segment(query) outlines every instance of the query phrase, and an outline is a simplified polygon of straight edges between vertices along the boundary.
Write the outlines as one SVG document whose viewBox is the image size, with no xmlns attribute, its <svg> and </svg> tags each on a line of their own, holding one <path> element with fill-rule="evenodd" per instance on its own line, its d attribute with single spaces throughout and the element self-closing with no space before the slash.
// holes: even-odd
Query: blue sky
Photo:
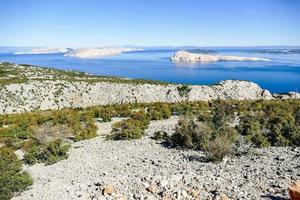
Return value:
<svg viewBox="0 0 300 200">
<path fill-rule="evenodd" d="M 61 47 L 137 45 L 159 46 L 168 45 L 176 46 L 187 45 L 210 46 L 246 46 L 269 45 L 300 45 L 300 1 L 295 0 L 168 0 L 0 0 L 0 46 L 42 46 Z"/>
</svg>

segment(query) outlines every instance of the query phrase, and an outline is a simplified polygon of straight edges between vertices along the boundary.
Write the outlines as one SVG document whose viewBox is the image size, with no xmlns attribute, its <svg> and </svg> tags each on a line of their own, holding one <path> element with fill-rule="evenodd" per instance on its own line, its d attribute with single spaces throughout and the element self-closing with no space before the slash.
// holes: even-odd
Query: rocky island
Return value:
<svg viewBox="0 0 300 200">
<path fill-rule="evenodd" d="M 228 56 L 212 54 L 211 54 L 191 53 L 187 51 L 177 51 L 174 56 L 171 57 L 171 61 L 178 62 L 192 63 L 195 62 L 208 62 L 227 61 L 270 61 L 269 59 L 253 57 L 248 57 L 232 56 Z"/>
<path fill-rule="evenodd" d="M 82 48 L 76 49 L 65 54 L 65 56 L 80 58 L 88 59 L 91 58 L 99 58 L 109 56 L 117 55 L 121 54 L 125 52 L 137 51 L 141 51 L 143 49 L 134 48 L 116 47 L 105 47 L 101 48 Z"/>
<path fill-rule="evenodd" d="M 19 51 L 12 54 L 18 55 L 22 55 L 31 54 L 35 55 L 36 54 L 53 54 L 62 53 L 66 53 L 72 49 L 64 48 L 33 48 L 33 49 L 26 51 Z"/>
</svg>

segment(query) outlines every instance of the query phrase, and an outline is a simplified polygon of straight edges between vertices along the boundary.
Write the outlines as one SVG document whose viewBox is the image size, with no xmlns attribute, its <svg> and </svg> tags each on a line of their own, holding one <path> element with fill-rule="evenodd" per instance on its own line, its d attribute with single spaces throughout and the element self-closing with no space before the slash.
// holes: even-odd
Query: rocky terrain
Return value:
<svg viewBox="0 0 300 200">
<path fill-rule="evenodd" d="M 28 65 L 19 65 L 8 63 L 0 63 L 0 114 L 7 114 L 24 112 L 36 110 L 49 110 L 67 107 L 77 108 L 78 107 L 86 107 L 119 103 L 141 103 L 164 102 L 197 101 L 206 101 L 220 99 L 227 100 L 231 99 L 240 100 L 257 100 L 262 99 L 267 100 L 275 98 L 280 99 L 300 98 L 300 93 L 292 92 L 285 94 L 272 94 L 267 90 L 262 88 L 253 82 L 237 80 L 226 80 L 213 85 L 185 85 L 143 80 L 137 80 L 124 78 L 97 76 L 80 72 L 58 70 L 49 68 L 44 68 Z"/>
<path fill-rule="evenodd" d="M 186 62 L 190 63 L 195 62 L 207 62 L 226 61 L 270 61 L 269 59 L 253 57 L 249 57 L 231 56 L 227 56 L 212 54 L 195 53 L 191 53 L 187 51 L 177 51 L 174 56 L 171 57 L 171 61 L 178 62 Z"/>
<path fill-rule="evenodd" d="M 51 81 L 53 80 L 46 80 L 44 81 L 37 80 L 24 83 L 6 85 L 0 88 L 0 114 L 30 111 L 38 109 L 42 110 L 55 109 L 66 107 L 88 107 L 92 106 L 119 103 L 137 102 L 141 103 L 160 102 L 177 102 L 185 100 L 196 101 L 202 100 L 205 101 L 216 99 L 271 99 L 272 97 L 269 91 L 262 89 L 257 85 L 253 83 L 245 81 L 223 81 L 216 85 L 208 86 L 188 86 L 190 91 L 184 95 L 180 95 L 178 89 L 178 85 L 164 85 L 142 84 L 137 85 L 133 84 L 100 82 L 92 83 L 81 81 L 72 82 L 61 80 Z"/>
<path fill-rule="evenodd" d="M 134 140 L 119 141 L 107 140 L 106 136 L 112 133 L 112 125 L 125 118 L 113 118 L 111 122 L 104 122 L 103 118 L 96 119 L 97 131 L 94 126 L 94 138 L 77 142 L 64 137 L 64 142 L 72 143 L 68 158 L 64 160 L 57 158 L 57 163 L 50 165 L 41 164 L 24 165 L 23 169 L 29 173 L 33 179 L 33 185 L 20 194 L 13 193 L 15 200 L 30 199 L 169 199 L 250 199 L 284 199 L 288 197 L 287 188 L 290 183 L 300 178 L 300 147 L 273 147 L 258 149 L 245 142 L 243 134 L 239 135 L 237 143 L 232 144 L 235 154 L 229 157 L 225 157 L 221 162 L 208 162 L 206 153 L 200 151 L 172 148 L 152 137 L 156 131 L 163 131 L 169 136 L 173 134 L 178 123 L 178 115 L 165 120 L 151 121 L 142 138 Z M 189 85 L 173 84 L 150 81 L 111 77 L 96 76 L 84 73 L 51 69 L 25 65 L 18 65 L 7 63 L 0 63 L 0 114 L 16 113 L 37 110 L 49 110 L 69 107 L 76 108 L 110 104 L 164 102 L 197 101 L 206 101 L 219 99 L 252 100 L 287 99 L 300 97 L 299 93 L 273 94 L 254 83 L 246 81 L 229 80 L 213 85 Z M 12 150 L 19 159 L 25 161 L 29 153 L 20 147 Z M 11 130 L 3 123 L 3 135 L 8 134 L 15 138 L 16 133 L 13 125 Z M 75 111 L 69 113 L 73 123 L 77 119 Z M 93 118 L 102 116 L 90 116 L 90 124 L 94 125 Z M 130 117 L 128 115 L 113 115 L 118 116 Z M 84 125 L 79 119 L 78 124 Z M 75 126 L 77 132 L 79 126 Z"/>
<path fill-rule="evenodd" d="M 171 135 L 177 123 L 179 117 L 172 117 L 168 120 L 152 121 L 145 135 L 142 139 L 127 141 L 107 141 L 103 137 L 111 131 L 111 123 L 97 123 L 99 136 L 93 139 L 74 143 L 69 153 L 69 158 L 52 165 L 37 164 L 30 167 L 25 165 L 26 171 L 30 172 L 35 182 L 28 190 L 13 198 L 14 200 L 37 199 L 164 199 L 252 199 L 287 199 L 288 195 L 287 187 L 291 182 L 300 178 L 300 148 L 285 147 L 260 149 L 248 148 L 243 150 L 244 154 L 238 157 L 227 157 L 220 163 L 206 162 L 204 153 L 200 151 L 184 150 L 166 147 L 159 142 L 150 138 L 155 131 L 162 130 Z M 112 123 L 121 120 L 115 118 Z"/>
<path fill-rule="evenodd" d="M 17 65 L 6 63 L 0 63 L 1 71 L 4 75 L 0 77 L 1 84 L 0 85 L 0 114 L 6 114 L 23 112 L 36 110 L 38 109 L 42 110 L 57 109 L 67 107 L 86 107 L 109 104 L 135 102 L 143 103 L 160 102 L 201 101 L 205 101 L 219 99 L 253 100 L 262 99 L 272 99 L 273 97 L 269 91 L 261 88 L 255 83 L 247 81 L 230 80 L 224 81 L 214 85 L 186 85 L 162 83 L 147 81 L 142 81 L 118 78 L 94 76 L 78 72 L 71 72 L 31 66 Z"/>
</svg>

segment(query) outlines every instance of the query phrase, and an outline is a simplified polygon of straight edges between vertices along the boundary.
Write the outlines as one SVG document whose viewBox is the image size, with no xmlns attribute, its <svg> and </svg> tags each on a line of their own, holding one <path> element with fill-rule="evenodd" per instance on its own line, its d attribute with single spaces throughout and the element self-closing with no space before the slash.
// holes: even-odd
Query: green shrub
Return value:
<svg viewBox="0 0 300 200">
<path fill-rule="evenodd" d="M 151 105 L 147 107 L 147 114 L 151 120 L 159 120 L 166 119 L 170 118 L 172 114 L 171 109 L 171 108 L 168 104 L 164 103 L 156 103 L 158 104 Z"/>
<path fill-rule="evenodd" d="M 242 111 L 238 109 L 238 113 L 240 117 L 240 123 L 238 127 L 239 132 L 244 135 L 254 144 L 259 147 L 276 146 L 299 146 L 300 141 L 299 132 L 299 125 L 297 121 L 297 114 L 299 111 L 299 100 L 275 100 L 273 101 L 255 101 L 250 104 L 247 101 L 242 103 L 247 105 Z"/>
<path fill-rule="evenodd" d="M 185 117 L 179 120 L 175 133 L 171 136 L 170 141 L 172 145 L 199 150 L 202 150 L 207 147 L 210 139 L 212 138 L 213 130 L 210 126 L 205 123 L 196 121 L 193 117 Z"/>
<path fill-rule="evenodd" d="M 229 126 L 225 120 L 222 125 L 218 123 L 217 125 L 213 123 L 213 120 L 209 121 L 198 121 L 195 117 L 191 116 L 186 116 L 180 120 L 174 134 L 169 138 L 169 143 L 174 146 L 179 146 L 184 148 L 188 148 L 197 150 L 201 150 L 206 152 L 209 160 L 215 161 L 219 161 L 225 156 L 231 154 L 231 149 L 232 143 L 234 143 L 236 139 L 237 133 L 235 129 Z M 203 119 L 202 117 L 199 118 Z"/>
<path fill-rule="evenodd" d="M 177 87 L 178 92 L 181 97 L 188 97 L 188 95 L 191 90 L 191 88 L 187 85 L 182 85 Z"/>
<path fill-rule="evenodd" d="M 166 132 L 162 131 L 156 131 L 158 132 L 154 132 L 152 137 L 151 138 L 155 140 L 164 140 L 168 139 L 168 136 Z"/>
<path fill-rule="evenodd" d="M 203 150 L 205 150 L 207 154 L 208 160 L 213 161 L 218 161 L 222 160 L 225 156 L 229 155 L 232 153 L 231 142 L 225 135 L 220 135 L 209 141 L 208 146 Z"/>
<path fill-rule="evenodd" d="M 21 192 L 26 189 L 30 184 L 31 186 L 33 182 L 29 174 L 22 172 L 22 166 L 21 162 L 17 159 L 17 157 L 12 149 L 6 147 L 2 147 L 1 149 L 0 147 L 0 199 L 4 200 L 8 200 L 11 199 L 16 192 Z"/>
<path fill-rule="evenodd" d="M 30 148 L 26 153 L 24 157 L 24 161 L 28 164 L 34 164 L 38 162 L 42 162 L 48 165 L 53 164 L 58 161 L 64 159 L 68 157 L 67 153 L 70 147 L 71 146 L 67 144 L 63 144 L 61 139 L 57 139 L 57 140 L 50 142 L 49 142 L 44 145 L 35 145 Z"/>
<path fill-rule="evenodd" d="M 111 135 L 108 136 L 108 139 L 118 140 L 131 139 L 138 139 L 142 137 L 143 133 L 143 131 L 147 128 L 149 124 L 149 119 L 148 121 L 142 117 L 142 118 L 135 116 L 134 118 L 130 118 L 117 123 L 113 125 L 113 129 Z M 133 119 L 135 118 L 140 118 L 138 119 Z"/>
</svg>

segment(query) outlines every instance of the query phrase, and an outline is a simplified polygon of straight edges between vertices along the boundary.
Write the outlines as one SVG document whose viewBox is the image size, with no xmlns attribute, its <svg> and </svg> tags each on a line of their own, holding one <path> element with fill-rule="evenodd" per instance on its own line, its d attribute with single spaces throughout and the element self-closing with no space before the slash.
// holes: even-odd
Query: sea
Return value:
<svg viewBox="0 0 300 200">
<path fill-rule="evenodd" d="M 213 84 L 223 80 L 233 79 L 234 80 L 247 80 L 259 84 L 262 88 L 267 89 L 274 93 L 285 93 L 291 91 L 299 92 L 300 88 L 300 50 L 293 48 L 235 48 L 225 47 L 219 48 L 185 49 L 197 52 L 201 52 L 206 51 L 215 54 L 265 58 L 270 59 L 270 61 L 244 61 L 240 62 L 234 61 L 225 61 L 206 63 L 174 63 L 169 59 L 177 50 L 185 48 L 159 48 L 150 48 L 142 51 L 128 52 L 119 55 L 93 59 L 81 59 L 72 57 L 68 57 L 61 53 L 55 54 L 47 54 L 31 55 L 27 54 L 21 55 L 14 55 L 11 48 L 0 48 L 0 62 L 6 61 L 21 64 L 29 64 L 67 70 L 76 70 L 98 75 L 104 75 L 162 81 L 174 83 L 191 84 Z"/>
</svg>

